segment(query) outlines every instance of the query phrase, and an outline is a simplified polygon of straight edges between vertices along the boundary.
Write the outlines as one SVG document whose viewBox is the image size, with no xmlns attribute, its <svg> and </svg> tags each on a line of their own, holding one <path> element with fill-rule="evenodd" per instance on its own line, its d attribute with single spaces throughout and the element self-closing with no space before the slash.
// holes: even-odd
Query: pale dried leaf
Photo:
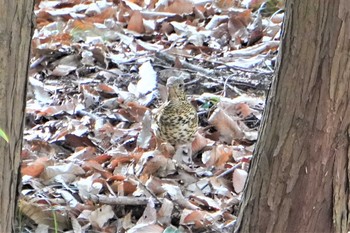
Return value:
<svg viewBox="0 0 350 233">
<path fill-rule="evenodd" d="M 74 233 L 78 233 L 83 232 L 82 228 L 78 221 L 76 217 L 72 216 L 71 215 L 71 220 L 72 228 L 74 232 Z"/>
<path fill-rule="evenodd" d="M 77 67 L 76 66 L 66 65 L 58 65 L 58 67 L 57 65 L 53 71 L 52 70 L 52 75 L 57 76 L 65 76 L 69 74 L 71 72 L 75 70 L 76 70 Z"/>
<path fill-rule="evenodd" d="M 96 179 L 100 177 L 100 174 L 96 173 L 94 173 L 94 174 L 86 178 L 81 178 L 77 181 L 75 183 L 79 191 L 79 195 L 83 198 L 87 198 L 90 197 L 91 194 L 98 194 L 102 188 L 103 186 L 102 184 L 98 182 L 94 182 L 95 180 Z"/>
<path fill-rule="evenodd" d="M 51 166 L 46 167 L 46 168 L 43 174 L 42 173 L 42 178 L 46 180 L 50 179 L 58 175 L 65 174 L 81 175 L 85 174 L 85 172 L 79 165 L 72 163 L 68 163 L 66 164 Z"/>
<path fill-rule="evenodd" d="M 164 229 L 160 226 L 156 224 L 139 224 L 135 226 L 127 231 L 127 233 L 163 233 Z"/>
<path fill-rule="evenodd" d="M 129 213 L 125 215 L 125 216 L 122 220 L 122 224 L 123 228 L 127 230 L 131 228 L 131 227 L 135 225 L 132 222 L 132 212 L 130 211 Z"/>
<path fill-rule="evenodd" d="M 248 174 L 245 170 L 239 169 L 235 169 L 232 176 L 233 187 L 234 187 L 236 193 L 241 193 L 243 191 L 244 187 Z"/>
<path fill-rule="evenodd" d="M 157 214 L 157 218 L 160 224 L 161 223 L 163 225 L 170 225 L 171 222 L 172 212 L 174 208 L 174 203 L 167 199 L 164 199 L 162 205 Z"/>
<path fill-rule="evenodd" d="M 139 93 L 144 94 L 148 93 L 156 89 L 157 85 L 156 77 L 156 73 L 150 61 L 148 61 L 144 63 L 139 67 L 139 74 L 141 78 L 138 82 L 136 88 L 136 89 Z"/>
<path fill-rule="evenodd" d="M 107 223 L 108 220 L 114 217 L 114 213 L 111 205 L 104 205 L 94 211 L 92 211 L 89 217 L 89 219 L 92 225 L 95 226 L 102 228 L 105 223 Z"/>
<path fill-rule="evenodd" d="M 152 127 L 151 129 L 152 122 L 151 113 L 148 109 L 145 114 L 142 121 L 142 127 L 141 131 L 138 136 L 137 141 L 137 146 L 138 146 L 145 149 L 148 148 L 152 135 Z"/>
<path fill-rule="evenodd" d="M 157 215 L 155 207 L 155 202 L 154 204 L 153 198 L 149 198 L 149 200 L 141 218 L 137 221 L 137 225 L 148 225 L 155 224 L 157 221 Z"/>
<path fill-rule="evenodd" d="M 178 186 L 167 184 L 163 184 L 162 186 L 170 196 L 172 200 L 181 206 L 181 207 L 193 210 L 199 209 L 200 208 L 194 205 L 188 200 L 184 197 L 181 190 Z"/>
</svg>

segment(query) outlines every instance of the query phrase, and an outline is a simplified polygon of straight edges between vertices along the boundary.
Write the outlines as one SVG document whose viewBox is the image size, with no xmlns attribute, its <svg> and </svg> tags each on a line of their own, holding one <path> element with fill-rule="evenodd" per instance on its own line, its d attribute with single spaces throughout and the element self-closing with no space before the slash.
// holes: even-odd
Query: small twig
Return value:
<svg viewBox="0 0 350 233">
<path fill-rule="evenodd" d="M 149 197 L 137 197 L 129 196 L 131 197 L 125 196 L 114 197 L 110 197 L 99 195 L 91 195 L 89 198 L 89 200 L 91 200 L 96 203 L 108 204 L 113 205 L 147 205 L 147 204 L 149 201 Z M 162 198 L 158 198 L 154 200 L 156 204 L 160 204 L 159 201 L 163 201 L 163 199 Z"/>
<path fill-rule="evenodd" d="M 226 96 L 227 88 L 227 84 L 229 83 L 227 83 L 229 78 L 227 78 L 229 77 L 225 78 L 224 87 L 223 88 L 223 92 L 222 94 L 225 98 Z"/>
<path fill-rule="evenodd" d="M 210 76 L 204 76 L 198 75 L 198 76 L 203 78 L 206 79 L 207 79 L 215 83 L 218 83 L 224 86 L 225 89 L 226 87 L 226 91 L 228 87 L 231 91 L 236 92 L 237 92 L 234 87 L 226 82 L 226 85 L 222 80 L 218 78 L 214 78 Z"/>
<path fill-rule="evenodd" d="M 265 74 L 269 75 L 273 74 L 274 71 L 264 71 L 252 69 L 250 68 L 246 68 L 234 65 L 230 65 L 223 62 L 210 60 L 209 59 L 193 57 L 193 56 L 183 54 L 179 54 L 173 53 L 174 55 L 197 60 L 203 61 L 217 65 L 225 66 L 227 68 L 233 69 L 244 72 L 249 73 L 254 73 Z M 218 69 L 216 66 L 215 69 Z"/>
<path fill-rule="evenodd" d="M 239 164 L 237 164 L 231 168 L 225 171 L 216 177 L 219 178 L 220 178 L 228 174 L 241 167 L 242 166 L 240 162 Z"/>
<path fill-rule="evenodd" d="M 213 71 L 211 70 L 205 69 L 201 67 L 197 66 L 185 61 L 181 61 L 181 63 L 183 67 L 184 68 L 192 70 L 206 75 L 212 75 L 213 73 Z M 175 63 L 175 57 L 164 52 L 160 53 L 157 53 L 154 55 L 160 59 L 165 60 L 169 62 Z"/>
<path fill-rule="evenodd" d="M 137 182 L 140 188 L 141 188 L 145 191 L 160 203 L 161 203 L 162 205 L 163 201 L 159 199 L 161 198 L 159 198 L 141 182 L 137 177 L 133 177 L 133 180 L 134 178 Z"/>
</svg>

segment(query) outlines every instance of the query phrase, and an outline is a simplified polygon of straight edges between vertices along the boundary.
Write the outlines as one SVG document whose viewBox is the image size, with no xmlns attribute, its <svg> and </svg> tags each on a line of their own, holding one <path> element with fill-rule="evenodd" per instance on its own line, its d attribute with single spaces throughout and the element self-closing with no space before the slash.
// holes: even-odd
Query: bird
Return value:
<svg viewBox="0 0 350 233">
<path fill-rule="evenodd" d="M 168 78 L 166 86 L 167 88 L 167 101 L 161 106 L 156 114 L 155 119 L 155 132 L 156 138 L 162 142 L 165 142 L 170 144 L 176 148 L 181 145 L 189 145 L 194 139 L 198 126 L 198 121 L 197 112 L 195 108 L 187 99 L 184 87 L 184 82 L 183 78 L 173 76 Z M 189 147 L 190 151 L 192 149 Z"/>
</svg>

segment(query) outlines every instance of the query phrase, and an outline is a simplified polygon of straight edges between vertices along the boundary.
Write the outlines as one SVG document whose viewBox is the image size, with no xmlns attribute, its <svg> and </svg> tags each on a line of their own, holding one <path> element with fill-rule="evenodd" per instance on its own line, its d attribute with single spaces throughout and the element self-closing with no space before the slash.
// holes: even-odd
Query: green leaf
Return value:
<svg viewBox="0 0 350 233">
<path fill-rule="evenodd" d="M 1 129 L 0 130 L 0 137 L 2 137 L 8 144 L 9 142 L 9 141 L 8 137 L 5 132 Z"/>
</svg>

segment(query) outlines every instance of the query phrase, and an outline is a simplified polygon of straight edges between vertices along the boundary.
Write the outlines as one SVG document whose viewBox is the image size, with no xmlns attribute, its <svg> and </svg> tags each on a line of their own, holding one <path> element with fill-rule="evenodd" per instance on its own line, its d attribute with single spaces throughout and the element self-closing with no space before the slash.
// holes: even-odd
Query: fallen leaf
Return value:
<svg viewBox="0 0 350 233">
<path fill-rule="evenodd" d="M 239 169 L 235 169 L 232 176 L 232 180 L 233 186 L 235 190 L 236 193 L 241 193 L 243 191 L 244 187 L 248 174 L 245 170 Z"/>
<path fill-rule="evenodd" d="M 218 107 L 210 117 L 208 121 L 211 124 L 217 129 L 220 134 L 221 138 L 221 140 L 229 144 L 231 144 L 232 140 L 237 139 L 242 139 L 244 136 L 244 134 L 238 125 L 236 121 L 235 121 L 230 117 L 222 110 Z"/>
<path fill-rule="evenodd" d="M 173 202 L 167 199 L 164 199 L 161 207 L 158 211 L 157 214 L 157 218 L 160 224 L 161 223 L 163 225 L 170 225 L 171 221 L 172 211 L 173 213 L 174 206 Z"/>
<path fill-rule="evenodd" d="M 91 223 L 93 226 L 97 226 L 100 228 L 101 228 L 106 224 L 109 219 L 113 218 L 115 214 L 114 213 L 111 205 L 102 205 L 101 207 L 96 209 L 96 210 L 91 212 L 89 219 Z"/>
<path fill-rule="evenodd" d="M 45 168 L 48 164 L 49 160 L 47 157 L 38 158 L 38 159 L 32 163 L 28 165 L 22 165 L 21 172 L 22 176 L 25 175 L 31 176 L 34 177 L 39 177 L 45 169 Z"/>
<path fill-rule="evenodd" d="M 156 224 L 137 224 L 137 225 L 128 230 L 126 233 L 163 233 L 164 229 L 164 228 Z"/>
<path fill-rule="evenodd" d="M 169 2 L 171 2 L 166 8 L 165 6 L 163 10 L 159 10 L 161 11 L 173 13 L 180 14 L 178 15 L 187 14 L 191 14 L 193 11 L 193 6 L 194 8 L 193 2 L 192 2 L 188 0 L 174 0 Z"/>
<path fill-rule="evenodd" d="M 137 91 L 141 94 L 146 94 L 156 89 L 157 85 L 157 80 L 156 82 L 157 75 L 150 61 L 147 61 L 140 66 L 139 69 L 140 80 L 138 82 L 136 86 Z"/>
<path fill-rule="evenodd" d="M 145 32 L 145 28 L 143 22 L 143 17 L 139 10 L 137 10 L 133 12 L 130 19 L 128 23 L 127 29 L 133 31 L 138 32 L 136 33 L 143 34 Z"/>
</svg>

